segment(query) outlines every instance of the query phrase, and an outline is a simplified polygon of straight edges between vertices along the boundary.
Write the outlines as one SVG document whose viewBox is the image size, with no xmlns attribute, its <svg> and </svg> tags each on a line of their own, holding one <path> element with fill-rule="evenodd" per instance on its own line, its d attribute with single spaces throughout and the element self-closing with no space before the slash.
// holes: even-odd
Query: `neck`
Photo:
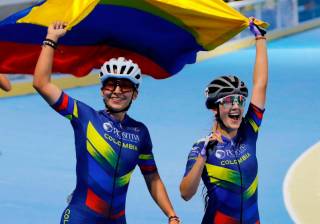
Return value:
<svg viewBox="0 0 320 224">
<path fill-rule="evenodd" d="M 217 130 L 221 133 L 221 135 L 226 137 L 230 139 L 234 138 L 237 135 L 238 129 L 230 129 L 226 127 L 222 124 L 219 122 L 217 126 Z"/>
<path fill-rule="evenodd" d="M 112 113 L 109 112 L 110 116 L 117 120 L 121 122 L 122 121 L 123 121 L 126 114 L 126 112 Z"/>
</svg>

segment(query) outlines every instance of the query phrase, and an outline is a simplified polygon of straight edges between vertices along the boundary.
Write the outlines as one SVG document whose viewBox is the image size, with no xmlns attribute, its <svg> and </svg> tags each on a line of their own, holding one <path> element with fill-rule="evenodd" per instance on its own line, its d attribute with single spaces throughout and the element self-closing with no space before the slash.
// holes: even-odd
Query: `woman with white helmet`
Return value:
<svg viewBox="0 0 320 224">
<path fill-rule="evenodd" d="M 140 168 L 152 197 L 168 218 L 168 223 L 175 224 L 180 222 L 171 204 L 157 170 L 152 151 L 152 144 L 148 130 L 144 124 L 133 119 L 126 114 L 133 100 L 137 98 L 139 86 L 141 82 L 141 72 L 137 64 L 124 58 L 114 58 L 104 63 L 101 69 L 100 78 L 102 84 L 101 91 L 106 108 L 98 112 L 84 103 L 70 97 L 50 81 L 52 70 L 54 52 L 59 38 L 66 34 L 66 23 L 57 22 L 49 26 L 47 36 L 43 43 L 43 47 L 36 66 L 33 83 L 34 87 L 49 104 L 59 113 L 69 119 L 74 130 L 77 162 L 76 172 L 77 176 L 77 183 L 71 199 L 61 218 L 61 224 L 126 224 L 125 207 L 126 195 L 131 175 L 136 166 Z"/>
<path fill-rule="evenodd" d="M 185 200 L 189 200 L 196 192 L 202 177 L 206 190 L 205 203 L 205 213 L 201 224 L 257 224 L 260 222 L 257 202 L 257 188 L 258 184 L 256 150 L 256 143 L 265 105 L 268 74 L 268 66 L 265 31 L 254 25 L 251 20 L 250 29 L 255 36 L 256 42 L 256 60 L 254 68 L 253 81 L 253 87 L 251 99 L 248 110 L 244 118 L 243 116 L 245 103 L 248 96 L 248 90 L 245 84 L 237 77 L 232 75 L 219 77 L 210 82 L 205 91 L 206 99 L 206 107 L 212 111 L 215 117 L 215 121 L 213 125 L 212 132 L 207 136 L 194 144 L 188 158 L 185 174 L 181 182 L 180 189 L 181 195 Z"/>
</svg>

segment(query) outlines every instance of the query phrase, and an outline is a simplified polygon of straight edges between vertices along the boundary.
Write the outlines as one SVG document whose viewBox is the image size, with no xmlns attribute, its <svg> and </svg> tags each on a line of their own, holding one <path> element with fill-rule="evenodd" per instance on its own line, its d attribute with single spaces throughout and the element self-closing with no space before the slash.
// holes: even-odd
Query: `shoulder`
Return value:
<svg viewBox="0 0 320 224">
<path fill-rule="evenodd" d="M 194 142 L 193 147 L 192 145 L 192 149 L 195 149 L 202 148 L 203 144 L 204 145 L 206 139 L 207 138 L 203 137 Z"/>
<path fill-rule="evenodd" d="M 143 122 L 139 121 L 136 120 L 132 118 L 128 115 L 127 116 L 126 120 L 127 118 L 126 124 L 127 128 L 131 129 L 133 128 L 137 130 L 135 131 L 145 132 L 149 133 L 149 131 L 147 127 Z"/>
</svg>

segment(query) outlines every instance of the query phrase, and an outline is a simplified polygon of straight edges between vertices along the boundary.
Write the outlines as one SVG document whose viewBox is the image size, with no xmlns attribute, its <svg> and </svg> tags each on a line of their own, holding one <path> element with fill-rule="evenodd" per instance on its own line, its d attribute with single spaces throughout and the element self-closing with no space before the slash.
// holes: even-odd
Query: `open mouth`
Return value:
<svg viewBox="0 0 320 224">
<path fill-rule="evenodd" d="M 233 120 L 235 121 L 239 121 L 241 118 L 241 117 L 240 113 L 231 113 L 227 115 L 229 116 L 228 117 Z"/>
</svg>

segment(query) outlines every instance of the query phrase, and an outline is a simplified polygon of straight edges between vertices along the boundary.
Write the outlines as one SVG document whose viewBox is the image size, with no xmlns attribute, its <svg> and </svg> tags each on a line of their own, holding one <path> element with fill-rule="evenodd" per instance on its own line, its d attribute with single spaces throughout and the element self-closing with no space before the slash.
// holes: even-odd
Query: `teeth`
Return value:
<svg viewBox="0 0 320 224">
<path fill-rule="evenodd" d="M 238 120 L 240 119 L 240 115 L 238 114 L 229 114 L 229 116 L 231 119 Z"/>
</svg>

